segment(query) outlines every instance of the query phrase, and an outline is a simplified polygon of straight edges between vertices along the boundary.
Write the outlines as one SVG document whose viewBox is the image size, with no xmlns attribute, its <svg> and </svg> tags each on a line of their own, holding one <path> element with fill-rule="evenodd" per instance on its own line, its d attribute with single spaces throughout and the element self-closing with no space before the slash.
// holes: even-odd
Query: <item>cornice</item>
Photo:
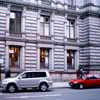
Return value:
<svg viewBox="0 0 100 100">
<path fill-rule="evenodd" d="M 16 6 L 17 8 L 17 6 L 20 7 L 26 7 L 32 10 L 37 9 L 45 9 L 51 11 L 58 11 L 63 13 L 67 13 L 78 14 L 78 11 L 76 9 L 72 9 L 68 8 L 66 10 L 66 6 L 69 6 L 65 3 L 63 4 L 59 2 L 55 3 L 53 1 L 49 4 L 54 3 L 55 4 L 55 8 L 50 5 L 51 6 L 42 6 L 42 4 L 40 5 L 37 3 L 38 4 L 25 2 L 20 2 L 19 0 L 13 1 L 15 0 L 0 0 L 0 4 Z M 61 8 L 58 6 L 59 4 L 61 7 Z"/>
</svg>

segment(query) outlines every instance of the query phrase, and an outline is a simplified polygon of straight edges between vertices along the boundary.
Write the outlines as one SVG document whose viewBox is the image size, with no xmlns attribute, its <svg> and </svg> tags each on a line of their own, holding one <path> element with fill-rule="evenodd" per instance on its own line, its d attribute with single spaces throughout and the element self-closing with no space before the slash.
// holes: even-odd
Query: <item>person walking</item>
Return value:
<svg viewBox="0 0 100 100">
<path fill-rule="evenodd" d="M 10 72 L 10 70 L 7 70 L 5 73 L 5 78 L 7 78 L 11 77 Z"/>
<path fill-rule="evenodd" d="M 82 68 L 79 68 L 76 73 L 77 75 L 77 79 L 83 79 L 84 75 L 84 72 Z"/>
<path fill-rule="evenodd" d="M 83 79 L 84 75 L 84 72 L 82 68 L 80 70 L 80 79 Z"/>
</svg>

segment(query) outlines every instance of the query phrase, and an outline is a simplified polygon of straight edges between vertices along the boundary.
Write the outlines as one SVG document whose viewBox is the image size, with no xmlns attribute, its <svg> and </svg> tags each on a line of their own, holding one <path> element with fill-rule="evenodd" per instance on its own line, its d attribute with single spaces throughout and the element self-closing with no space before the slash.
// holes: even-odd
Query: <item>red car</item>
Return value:
<svg viewBox="0 0 100 100">
<path fill-rule="evenodd" d="M 69 85 L 73 88 L 78 88 L 82 89 L 83 88 L 96 87 L 100 86 L 100 78 L 99 78 L 95 76 L 91 76 L 84 79 L 80 79 L 72 80 L 69 82 Z"/>
</svg>

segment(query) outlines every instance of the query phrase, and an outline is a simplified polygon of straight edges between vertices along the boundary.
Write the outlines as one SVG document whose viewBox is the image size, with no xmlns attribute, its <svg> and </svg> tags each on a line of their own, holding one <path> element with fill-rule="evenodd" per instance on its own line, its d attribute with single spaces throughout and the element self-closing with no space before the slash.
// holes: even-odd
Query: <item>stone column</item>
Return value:
<svg viewBox="0 0 100 100">
<path fill-rule="evenodd" d="M 78 45 L 79 43 L 79 17 L 78 17 L 75 24 L 75 31 L 76 37 L 75 37 L 77 40 Z"/>
<path fill-rule="evenodd" d="M 40 69 L 40 47 L 37 47 L 37 69 Z"/>
<path fill-rule="evenodd" d="M 25 30 L 25 23 L 26 15 L 25 14 L 26 8 L 24 7 L 22 14 L 21 23 L 21 27 L 22 37 L 25 38 L 25 33 L 26 35 Z"/>
<path fill-rule="evenodd" d="M 7 45 L 6 44 L 6 48 L 5 55 L 6 53 L 5 58 L 5 71 L 8 71 L 9 69 L 9 46 Z"/>
<path fill-rule="evenodd" d="M 75 70 L 78 69 L 79 65 L 79 50 L 77 50 L 75 54 Z"/>
<path fill-rule="evenodd" d="M 64 52 L 64 70 L 67 71 L 67 50 L 65 45 Z"/>
<path fill-rule="evenodd" d="M 40 30 L 40 10 L 38 10 L 37 23 L 37 40 L 41 39 L 40 38 L 40 33 L 41 35 Z"/>
<path fill-rule="evenodd" d="M 53 12 L 51 16 L 50 23 L 50 29 L 51 27 L 50 31 L 51 35 L 50 33 L 51 36 L 52 43 L 53 41 L 54 43 L 54 22 L 55 12 Z M 54 70 L 54 45 L 52 45 L 52 47 L 50 51 L 50 52 L 51 60 L 50 58 L 51 62 L 50 70 Z"/>
<path fill-rule="evenodd" d="M 50 34 L 52 38 L 51 38 L 53 42 L 54 40 L 54 19 L 55 13 L 53 12 L 51 16 L 50 23 Z"/>
<path fill-rule="evenodd" d="M 67 41 L 67 15 L 65 15 L 65 16 L 64 29 L 65 29 L 64 42 L 65 43 L 64 50 L 64 70 L 67 71 L 67 45 L 66 47 Z"/>
<path fill-rule="evenodd" d="M 20 53 L 20 68 L 21 70 L 25 70 L 25 47 L 22 47 Z"/>
<path fill-rule="evenodd" d="M 8 5 L 7 9 L 8 7 L 8 12 L 6 14 L 6 37 L 9 36 L 9 26 L 10 14 L 10 5 Z"/>
<path fill-rule="evenodd" d="M 54 47 L 53 45 L 51 50 L 50 48 L 50 54 L 49 52 L 50 56 L 49 59 L 50 61 L 50 65 L 49 63 L 50 68 L 48 69 L 53 70 L 54 70 Z"/>
</svg>

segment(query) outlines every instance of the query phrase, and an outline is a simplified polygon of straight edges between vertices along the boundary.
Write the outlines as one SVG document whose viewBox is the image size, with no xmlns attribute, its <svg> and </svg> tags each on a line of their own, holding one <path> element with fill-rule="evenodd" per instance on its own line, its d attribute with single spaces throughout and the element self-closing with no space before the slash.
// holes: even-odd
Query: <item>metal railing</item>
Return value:
<svg viewBox="0 0 100 100">
<path fill-rule="evenodd" d="M 40 36 L 40 39 L 45 40 L 51 40 L 51 36 Z"/>
<path fill-rule="evenodd" d="M 9 36 L 14 37 L 22 37 L 22 33 L 9 33 Z"/>
</svg>

